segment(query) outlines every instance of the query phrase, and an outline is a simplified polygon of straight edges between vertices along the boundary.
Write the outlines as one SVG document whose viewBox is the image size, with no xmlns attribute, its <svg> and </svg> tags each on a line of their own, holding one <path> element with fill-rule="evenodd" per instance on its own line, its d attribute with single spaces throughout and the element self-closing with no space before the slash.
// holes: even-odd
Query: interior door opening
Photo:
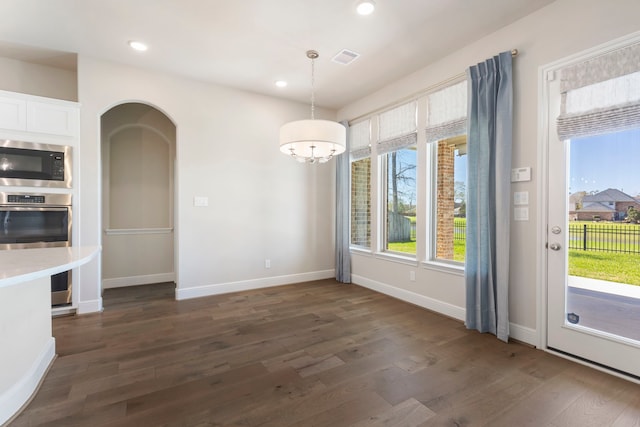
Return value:
<svg viewBox="0 0 640 427">
<path fill-rule="evenodd" d="M 126 103 L 115 107 L 103 114 L 101 121 L 102 141 L 103 218 L 102 251 L 102 285 L 103 289 L 160 283 L 175 282 L 174 207 L 174 170 L 176 146 L 176 127 L 166 115 L 152 106 L 140 103 Z"/>
</svg>

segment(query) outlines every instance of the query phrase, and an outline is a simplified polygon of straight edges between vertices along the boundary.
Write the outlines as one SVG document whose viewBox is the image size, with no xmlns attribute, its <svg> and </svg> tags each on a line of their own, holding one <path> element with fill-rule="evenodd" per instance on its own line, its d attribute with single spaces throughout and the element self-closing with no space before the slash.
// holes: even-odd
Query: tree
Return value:
<svg viewBox="0 0 640 427">
<path fill-rule="evenodd" d="M 462 217 L 466 217 L 466 187 L 465 182 L 461 181 L 455 181 L 454 186 L 454 202 L 459 205 L 458 216 Z"/>
<path fill-rule="evenodd" d="M 402 213 L 400 208 L 412 207 L 411 198 L 416 194 L 411 190 L 415 185 L 415 179 L 411 171 L 416 169 L 416 163 L 403 162 L 398 152 L 394 150 L 388 157 L 389 165 L 388 169 L 389 175 L 388 179 L 391 190 L 390 210 L 395 213 Z M 399 202 L 401 198 L 410 199 L 404 203 Z"/>
<path fill-rule="evenodd" d="M 640 210 L 637 209 L 632 206 L 630 206 L 627 211 L 627 219 L 631 222 L 639 223 L 640 219 Z"/>
</svg>

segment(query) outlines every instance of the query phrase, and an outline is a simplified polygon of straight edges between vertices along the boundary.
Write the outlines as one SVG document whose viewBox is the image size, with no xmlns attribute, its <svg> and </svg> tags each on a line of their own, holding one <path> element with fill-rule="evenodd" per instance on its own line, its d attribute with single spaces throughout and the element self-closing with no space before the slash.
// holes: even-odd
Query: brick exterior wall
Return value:
<svg viewBox="0 0 640 427">
<path fill-rule="evenodd" d="M 371 162 L 371 158 L 366 158 L 351 163 L 351 244 L 366 247 L 371 247 L 371 181 L 370 183 Z"/>
<path fill-rule="evenodd" d="M 436 213 L 437 217 L 436 232 L 436 258 L 450 260 L 454 260 L 454 205 L 455 197 L 454 164 L 455 146 L 445 141 L 439 141 L 437 151 L 437 209 Z"/>
</svg>

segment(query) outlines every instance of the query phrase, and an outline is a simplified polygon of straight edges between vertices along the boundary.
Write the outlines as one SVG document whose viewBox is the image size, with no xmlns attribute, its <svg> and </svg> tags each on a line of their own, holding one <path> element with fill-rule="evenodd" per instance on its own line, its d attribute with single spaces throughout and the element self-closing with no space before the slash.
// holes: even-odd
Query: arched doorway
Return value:
<svg viewBox="0 0 640 427">
<path fill-rule="evenodd" d="M 174 170 L 176 146 L 176 127 L 166 115 L 152 106 L 140 103 L 126 103 L 114 107 L 101 116 L 102 174 L 102 289 L 171 282 L 175 282 L 174 251 Z"/>
</svg>

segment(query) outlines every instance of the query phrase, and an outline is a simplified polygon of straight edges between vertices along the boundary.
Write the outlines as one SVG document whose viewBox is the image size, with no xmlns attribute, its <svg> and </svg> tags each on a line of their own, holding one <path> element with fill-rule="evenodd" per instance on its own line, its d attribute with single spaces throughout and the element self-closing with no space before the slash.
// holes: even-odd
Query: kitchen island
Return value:
<svg viewBox="0 0 640 427">
<path fill-rule="evenodd" d="M 75 247 L 24 249 L 0 251 L 0 425 L 10 419 L 30 400 L 55 357 L 55 340 L 52 335 L 51 304 L 51 275 L 72 269 L 90 261 L 100 252 L 100 247 Z"/>
</svg>

